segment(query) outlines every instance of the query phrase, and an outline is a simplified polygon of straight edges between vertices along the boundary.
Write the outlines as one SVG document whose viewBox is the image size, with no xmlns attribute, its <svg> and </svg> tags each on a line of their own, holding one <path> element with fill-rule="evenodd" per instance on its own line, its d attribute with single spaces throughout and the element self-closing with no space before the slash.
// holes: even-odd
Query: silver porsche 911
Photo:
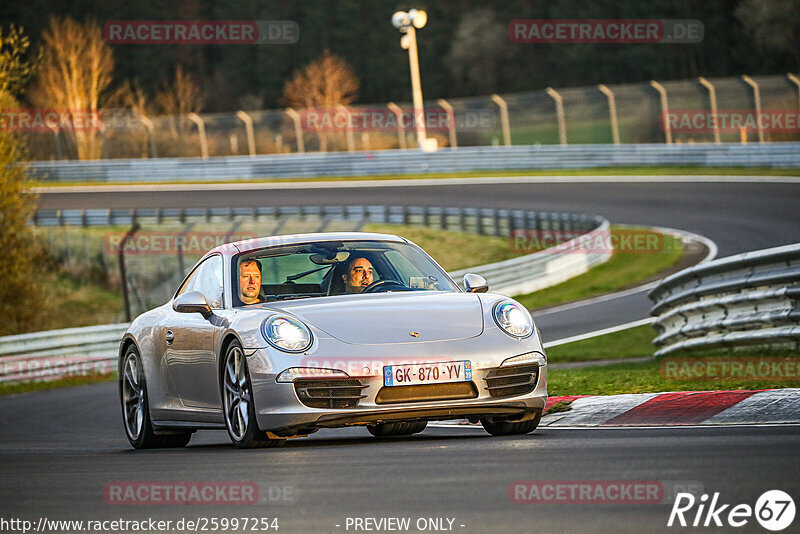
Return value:
<svg viewBox="0 0 800 534">
<path fill-rule="evenodd" d="M 209 251 L 191 271 L 168 303 L 136 317 L 123 337 L 119 354 L 120 395 L 125 432 L 133 448 L 184 447 L 197 429 L 226 429 L 233 443 L 240 448 L 282 445 L 287 438 L 307 435 L 321 428 L 363 425 L 375 436 L 402 436 L 422 432 L 429 420 L 464 419 L 480 423 L 492 435 L 524 434 L 536 429 L 546 402 L 546 357 L 536 325 L 525 308 L 510 298 L 490 293 L 483 277 L 466 274 L 463 291 L 424 250 L 400 236 L 368 233 L 322 233 L 261 238 L 224 245 Z"/>
</svg>

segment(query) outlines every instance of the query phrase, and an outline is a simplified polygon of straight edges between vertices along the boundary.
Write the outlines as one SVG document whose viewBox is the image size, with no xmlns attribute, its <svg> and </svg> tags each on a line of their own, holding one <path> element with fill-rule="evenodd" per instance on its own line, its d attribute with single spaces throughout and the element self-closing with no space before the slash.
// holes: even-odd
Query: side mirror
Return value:
<svg viewBox="0 0 800 534">
<path fill-rule="evenodd" d="M 469 273 L 464 275 L 463 280 L 463 284 L 466 292 L 471 293 L 484 293 L 488 292 L 488 284 L 486 280 L 481 276 L 476 274 Z"/>
<path fill-rule="evenodd" d="M 175 298 L 172 306 L 175 311 L 181 313 L 200 313 L 203 317 L 207 319 L 213 315 L 210 307 L 206 299 L 202 293 L 198 291 L 188 291 Z"/>
</svg>

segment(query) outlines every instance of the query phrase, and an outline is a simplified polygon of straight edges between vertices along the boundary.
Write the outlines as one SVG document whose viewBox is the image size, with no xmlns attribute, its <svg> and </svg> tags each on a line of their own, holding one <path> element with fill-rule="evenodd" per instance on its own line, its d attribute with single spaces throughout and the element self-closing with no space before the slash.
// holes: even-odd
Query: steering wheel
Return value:
<svg viewBox="0 0 800 534">
<path fill-rule="evenodd" d="M 384 279 L 382 280 L 376 281 L 367 286 L 362 292 L 363 293 L 385 292 L 397 290 L 409 290 L 405 285 L 398 281 L 390 279 Z"/>
</svg>

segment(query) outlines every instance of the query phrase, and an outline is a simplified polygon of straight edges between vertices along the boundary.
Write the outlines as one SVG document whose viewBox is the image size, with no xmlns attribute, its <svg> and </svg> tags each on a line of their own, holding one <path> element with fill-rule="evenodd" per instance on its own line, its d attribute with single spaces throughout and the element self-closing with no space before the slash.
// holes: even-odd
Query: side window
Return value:
<svg viewBox="0 0 800 534">
<path fill-rule="evenodd" d="M 221 256 L 212 256 L 197 267 L 181 289 L 179 295 L 188 291 L 200 291 L 205 297 L 211 308 L 216 309 L 223 307 L 223 262 Z"/>
</svg>

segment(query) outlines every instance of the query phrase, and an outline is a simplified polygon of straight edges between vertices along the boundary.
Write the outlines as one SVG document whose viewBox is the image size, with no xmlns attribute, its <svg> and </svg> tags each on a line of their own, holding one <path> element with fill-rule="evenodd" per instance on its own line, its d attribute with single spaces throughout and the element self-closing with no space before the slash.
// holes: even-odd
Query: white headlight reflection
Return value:
<svg viewBox="0 0 800 534">
<path fill-rule="evenodd" d="M 497 303 L 494 307 L 493 315 L 496 323 L 508 334 L 514 337 L 523 338 L 530 336 L 533 331 L 533 322 L 529 314 L 525 308 L 513 301 L 509 300 L 504 300 Z"/>
<path fill-rule="evenodd" d="M 312 336 L 310 331 L 306 325 L 297 319 L 288 316 L 280 315 L 276 315 L 267 319 L 262 326 L 262 332 L 265 338 L 271 345 L 280 350 L 288 352 L 302 352 L 308 349 L 312 343 Z"/>
</svg>

